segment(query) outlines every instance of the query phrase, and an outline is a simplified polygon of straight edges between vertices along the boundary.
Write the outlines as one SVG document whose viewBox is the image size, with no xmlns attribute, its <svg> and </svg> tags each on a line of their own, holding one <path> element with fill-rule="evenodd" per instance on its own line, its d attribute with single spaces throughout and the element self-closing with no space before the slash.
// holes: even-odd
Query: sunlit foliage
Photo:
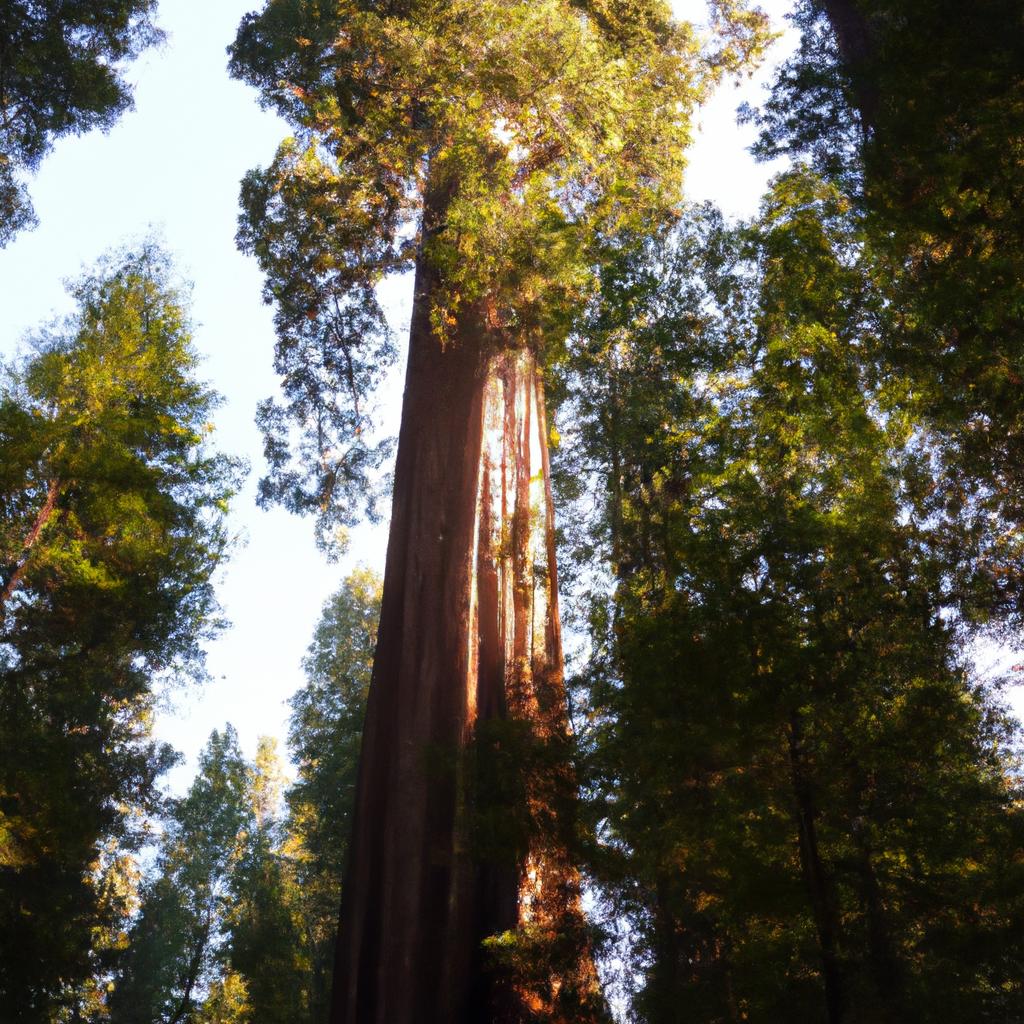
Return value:
<svg viewBox="0 0 1024 1024">
<path fill-rule="evenodd" d="M 503 2 L 309 3 L 302 0 L 271 0 L 260 13 L 245 17 L 231 51 L 231 72 L 260 89 L 262 102 L 284 116 L 294 131 L 268 168 L 251 171 L 243 183 L 240 245 L 257 256 L 267 277 L 265 296 L 274 305 L 285 405 L 265 404 L 260 412 L 271 473 L 261 486 L 264 500 L 282 500 L 295 510 L 320 512 L 323 528 L 349 520 L 371 492 L 366 482 L 386 450 L 373 440 L 368 400 L 392 349 L 374 288 L 385 275 L 429 264 L 430 321 L 442 337 L 469 311 L 495 342 L 556 346 L 582 297 L 592 290 L 596 240 L 608 234 L 657 222 L 677 203 L 692 106 L 722 74 L 756 58 L 768 39 L 765 19 L 735 2 L 714 4 L 718 34 L 704 48 L 691 26 L 673 22 L 667 5 L 656 0 Z"/>
<path fill-rule="evenodd" d="M 199 381 L 186 312 L 164 256 L 149 246 L 112 258 L 73 286 L 78 312 L 35 337 L 30 353 L 3 371 L 0 407 L 0 701 L 0 1001 L 14 1014 L 42 1014 L 97 971 L 90 947 L 115 925 L 125 902 L 108 884 L 118 856 L 137 843 L 142 811 L 152 808 L 154 780 L 172 757 L 149 736 L 157 678 L 201 674 L 201 642 L 217 628 L 211 577 L 226 551 L 224 513 L 239 473 L 236 463 L 211 451 L 206 440 L 216 396 Z"/>
<path fill-rule="evenodd" d="M 888 323 L 884 339 L 888 357 L 913 382 L 907 401 L 944 436 L 943 469 L 963 501 L 977 503 L 985 514 L 1024 523 L 1024 405 L 1024 248 L 1024 160 L 1024 26 L 1018 4 L 1008 0 L 971 4 L 877 0 L 801 0 L 796 9 L 803 45 L 781 70 L 761 116 L 760 153 L 806 155 L 844 191 L 859 212 L 876 257 L 876 272 L 886 295 Z"/>
</svg>

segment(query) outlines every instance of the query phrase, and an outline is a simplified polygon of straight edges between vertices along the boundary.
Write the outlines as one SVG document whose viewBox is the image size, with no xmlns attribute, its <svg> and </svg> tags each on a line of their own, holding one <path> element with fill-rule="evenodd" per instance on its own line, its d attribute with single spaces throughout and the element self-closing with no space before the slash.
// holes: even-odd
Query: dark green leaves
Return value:
<svg viewBox="0 0 1024 1024">
<path fill-rule="evenodd" d="M 35 169 L 57 138 L 98 128 L 107 130 L 131 103 L 130 91 L 121 76 L 123 64 L 163 37 L 151 20 L 156 0 L 12 0 L 0 7 L 0 246 L 35 219 L 21 176 Z"/>
</svg>

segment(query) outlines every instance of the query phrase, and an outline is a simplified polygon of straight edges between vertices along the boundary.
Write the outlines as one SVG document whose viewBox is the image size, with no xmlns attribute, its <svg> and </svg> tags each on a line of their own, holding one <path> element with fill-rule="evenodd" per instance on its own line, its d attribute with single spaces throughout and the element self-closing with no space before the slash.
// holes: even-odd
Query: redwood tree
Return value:
<svg viewBox="0 0 1024 1024">
<path fill-rule="evenodd" d="M 657 228 L 676 208 L 691 106 L 718 75 L 754 57 L 766 40 L 764 19 L 731 0 L 711 4 L 718 48 L 707 46 L 659 0 L 396 0 L 392 2 L 271 0 L 242 21 L 231 64 L 295 128 L 269 168 L 250 172 L 243 185 L 240 241 L 263 265 L 278 330 L 276 357 L 286 403 L 261 408 L 270 471 L 261 496 L 320 514 L 323 531 L 350 520 L 387 448 L 372 441 L 367 401 L 390 347 L 374 288 L 385 274 L 415 269 L 414 299 L 378 646 L 368 704 L 336 960 L 334 1022 L 594 1021 L 604 1013 L 579 906 L 579 883 L 572 856 L 574 782 L 570 765 L 559 624 L 542 373 L 593 285 L 602 243 L 618 232 Z"/>
</svg>

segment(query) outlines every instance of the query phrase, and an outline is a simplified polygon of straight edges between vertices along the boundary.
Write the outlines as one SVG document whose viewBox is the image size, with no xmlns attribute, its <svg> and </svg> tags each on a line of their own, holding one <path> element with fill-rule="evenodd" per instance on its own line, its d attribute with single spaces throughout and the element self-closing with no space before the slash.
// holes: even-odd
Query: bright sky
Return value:
<svg viewBox="0 0 1024 1024">
<path fill-rule="evenodd" d="M 383 570 L 385 527 L 354 531 L 349 553 L 340 564 L 329 565 L 312 544 L 312 524 L 281 511 L 262 512 L 254 504 L 255 483 L 262 470 L 261 441 L 252 419 L 257 401 L 273 393 L 271 312 L 260 300 L 261 277 L 254 261 L 239 255 L 234 244 L 239 179 L 251 167 L 267 163 L 287 129 L 275 117 L 258 109 L 254 92 L 227 77 L 225 52 L 240 19 L 258 0 L 160 0 L 159 21 L 168 34 L 167 46 L 147 54 L 129 70 L 137 105 L 106 136 L 94 133 L 60 142 L 29 186 L 41 225 L 0 250 L 0 355 L 10 356 L 28 331 L 70 308 L 62 283 L 107 250 L 156 228 L 191 282 L 197 345 L 205 357 L 204 373 L 226 400 L 216 419 L 218 446 L 249 458 L 254 471 L 233 509 L 232 524 L 245 541 L 221 575 L 218 594 L 233 626 L 208 649 L 212 681 L 200 690 L 178 691 L 158 718 L 157 733 L 184 753 L 188 761 L 170 779 L 176 789 L 188 783 L 197 753 L 211 730 L 231 720 L 250 756 L 261 734 L 285 737 L 288 698 L 302 680 L 300 662 L 324 602 L 350 567 L 358 562 Z M 764 74 L 738 88 L 727 84 L 700 114 L 702 130 L 692 153 L 686 189 L 692 199 L 713 199 L 730 215 L 753 213 L 773 169 L 756 165 L 745 151 L 753 132 L 735 125 L 734 110 L 742 99 L 758 100 Z M 408 318 L 409 282 L 401 280 L 386 285 L 388 315 L 401 338 Z M 401 382 L 397 373 L 385 401 L 396 431 Z M 676 0 L 677 13 L 702 20 L 703 0 Z M 781 29 L 786 0 L 767 0 L 763 4 Z"/>
</svg>

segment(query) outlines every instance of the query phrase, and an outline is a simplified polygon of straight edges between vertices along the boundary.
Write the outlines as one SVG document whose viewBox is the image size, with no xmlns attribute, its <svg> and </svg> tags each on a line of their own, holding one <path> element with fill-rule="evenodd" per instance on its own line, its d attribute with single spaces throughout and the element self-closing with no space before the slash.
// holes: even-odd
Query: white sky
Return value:
<svg viewBox="0 0 1024 1024">
<path fill-rule="evenodd" d="M 144 55 L 127 73 L 136 84 L 135 107 L 106 136 L 96 133 L 59 142 L 29 186 L 41 225 L 0 250 L 0 355 L 10 356 L 26 332 L 71 307 L 61 285 L 106 250 L 156 228 L 162 234 L 185 276 L 192 281 L 196 344 L 205 356 L 204 373 L 226 400 L 216 419 L 218 446 L 250 459 L 254 471 L 233 509 L 233 528 L 247 539 L 221 575 L 218 594 L 233 626 L 208 649 L 212 682 L 200 690 L 179 691 L 157 720 L 158 735 L 186 754 L 187 763 L 171 775 L 174 789 L 188 784 L 198 751 L 212 729 L 232 721 L 248 754 L 253 755 L 259 734 L 284 738 L 288 711 L 285 701 L 302 681 L 300 661 L 325 600 L 357 561 L 383 570 L 385 527 L 354 531 L 350 552 L 338 565 L 327 564 L 312 542 L 312 524 L 280 510 L 262 513 L 254 505 L 255 483 L 262 471 L 261 442 L 253 421 L 255 403 L 273 393 L 271 310 L 260 302 L 261 277 L 254 261 L 239 255 L 234 244 L 239 179 L 248 168 L 267 163 L 287 129 L 272 115 L 259 110 L 254 92 L 227 77 L 225 47 L 232 41 L 240 18 L 258 0 L 161 0 L 158 21 L 169 35 L 167 46 Z M 692 153 L 686 188 L 691 198 L 715 200 L 730 215 L 754 212 L 772 169 L 754 164 L 745 149 L 754 133 L 735 125 L 733 113 L 741 99 L 758 100 L 760 88 L 756 82 L 725 86 L 700 114 L 702 129 Z M 408 280 L 386 285 L 388 315 L 401 336 L 408 317 Z M 678 13 L 702 20 L 703 0 L 675 0 Z M 397 372 L 385 400 L 396 430 L 400 380 Z M 762 3 L 781 28 L 786 0 Z"/>
</svg>

